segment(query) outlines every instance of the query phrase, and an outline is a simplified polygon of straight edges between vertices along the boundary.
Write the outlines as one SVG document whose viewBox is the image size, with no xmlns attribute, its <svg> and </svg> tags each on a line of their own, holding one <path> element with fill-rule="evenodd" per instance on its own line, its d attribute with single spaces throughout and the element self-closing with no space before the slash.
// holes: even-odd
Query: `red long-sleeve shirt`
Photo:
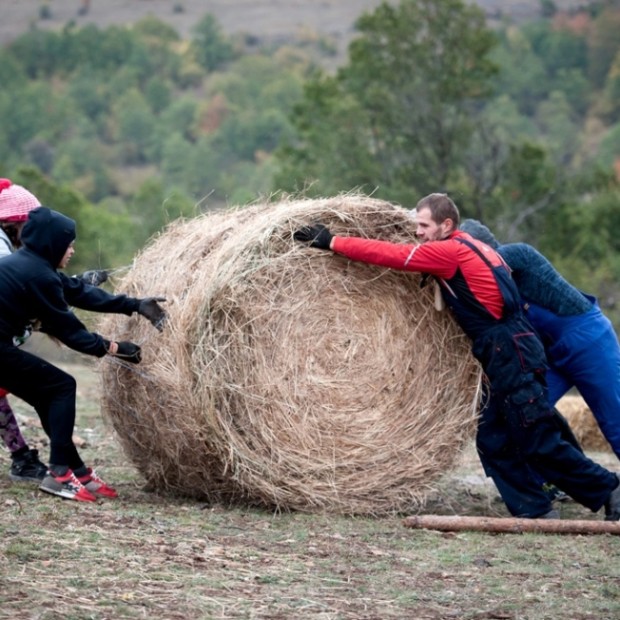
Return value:
<svg viewBox="0 0 620 620">
<path fill-rule="evenodd" d="M 457 236 L 464 238 L 480 249 L 493 267 L 505 264 L 501 256 L 490 247 L 474 239 L 469 235 L 460 231 L 454 231 L 447 240 L 431 241 L 421 244 L 398 244 L 390 242 L 354 237 L 333 237 L 332 251 L 354 260 L 399 270 L 427 273 L 437 277 L 442 285 L 452 294 L 457 294 L 451 282 L 459 273 L 471 293 L 489 312 L 496 319 L 501 318 L 504 301 L 492 271 L 476 252 L 466 245 L 455 240 Z"/>
</svg>

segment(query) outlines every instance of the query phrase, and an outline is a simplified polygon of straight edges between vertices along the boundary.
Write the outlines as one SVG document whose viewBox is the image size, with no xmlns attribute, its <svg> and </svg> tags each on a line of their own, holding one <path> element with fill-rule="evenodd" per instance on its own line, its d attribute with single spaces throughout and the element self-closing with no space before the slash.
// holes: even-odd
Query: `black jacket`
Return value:
<svg viewBox="0 0 620 620">
<path fill-rule="evenodd" d="M 73 220 L 46 207 L 39 207 L 30 212 L 29 218 L 22 231 L 21 238 L 23 247 L 0 261 L 0 341 L 12 342 L 14 336 L 20 336 L 31 321 L 38 320 L 41 325 L 41 330 L 55 337 L 69 347 L 79 352 L 100 357 L 106 354 L 110 343 L 99 335 L 89 331 L 70 309 L 69 305 L 91 311 L 130 314 L 138 310 L 139 300 L 125 295 L 114 295 L 58 272 L 57 268 L 69 245 L 76 238 L 76 226 Z"/>
</svg>

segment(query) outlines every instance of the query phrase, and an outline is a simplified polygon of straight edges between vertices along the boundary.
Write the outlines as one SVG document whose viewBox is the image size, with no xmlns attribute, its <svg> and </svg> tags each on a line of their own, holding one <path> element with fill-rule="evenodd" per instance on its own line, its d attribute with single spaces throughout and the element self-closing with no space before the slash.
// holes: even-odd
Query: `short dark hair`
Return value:
<svg viewBox="0 0 620 620">
<path fill-rule="evenodd" d="M 460 220 L 460 215 L 457 207 L 450 197 L 446 194 L 442 193 L 433 193 L 426 196 L 419 201 L 416 206 L 416 212 L 426 207 L 430 210 L 432 220 L 437 224 L 441 224 L 447 219 L 451 219 L 454 224 L 454 229 L 458 228 Z"/>
</svg>

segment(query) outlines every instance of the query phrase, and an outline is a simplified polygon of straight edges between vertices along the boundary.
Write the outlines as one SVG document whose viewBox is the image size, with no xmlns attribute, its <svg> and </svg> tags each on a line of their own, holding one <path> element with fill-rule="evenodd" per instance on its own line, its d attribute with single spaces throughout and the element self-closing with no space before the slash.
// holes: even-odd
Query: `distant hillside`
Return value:
<svg viewBox="0 0 620 620">
<path fill-rule="evenodd" d="M 131 24 L 150 14 L 170 24 L 184 37 L 190 34 L 192 26 L 207 12 L 214 15 L 227 34 L 247 34 L 262 42 L 285 41 L 296 38 L 301 34 L 316 34 L 330 38 L 340 54 L 344 53 L 353 33 L 353 24 L 361 13 L 372 10 L 380 4 L 379 0 L 137 0 L 28 0 L 0 0 L 0 45 L 6 44 L 33 26 L 57 29 L 72 21 L 79 25 L 94 23 L 103 28 L 116 24 Z M 518 22 L 536 17 L 540 11 L 540 0 L 476 0 L 492 21 L 504 15 Z M 567 9 L 585 4 L 576 0 L 555 0 L 556 8 Z M 47 9 L 51 16 L 41 20 L 42 7 Z M 78 14 L 81 7 L 90 5 L 85 15 Z"/>
</svg>

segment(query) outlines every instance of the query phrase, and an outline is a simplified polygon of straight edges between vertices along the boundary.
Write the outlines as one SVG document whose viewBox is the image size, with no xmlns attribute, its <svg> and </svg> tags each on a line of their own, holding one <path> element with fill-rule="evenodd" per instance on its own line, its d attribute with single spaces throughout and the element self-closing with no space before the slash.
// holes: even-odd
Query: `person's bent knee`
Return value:
<svg viewBox="0 0 620 620">
<path fill-rule="evenodd" d="M 75 379 L 72 375 L 63 372 L 62 380 L 59 383 L 59 388 L 65 393 L 70 393 L 75 394 L 77 391 L 77 383 Z"/>
<path fill-rule="evenodd" d="M 46 387 L 46 391 L 55 395 L 56 397 L 61 396 L 66 398 L 71 397 L 75 397 L 77 390 L 77 382 L 73 376 L 59 369 L 55 369 L 57 370 L 53 378 Z"/>
</svg>

